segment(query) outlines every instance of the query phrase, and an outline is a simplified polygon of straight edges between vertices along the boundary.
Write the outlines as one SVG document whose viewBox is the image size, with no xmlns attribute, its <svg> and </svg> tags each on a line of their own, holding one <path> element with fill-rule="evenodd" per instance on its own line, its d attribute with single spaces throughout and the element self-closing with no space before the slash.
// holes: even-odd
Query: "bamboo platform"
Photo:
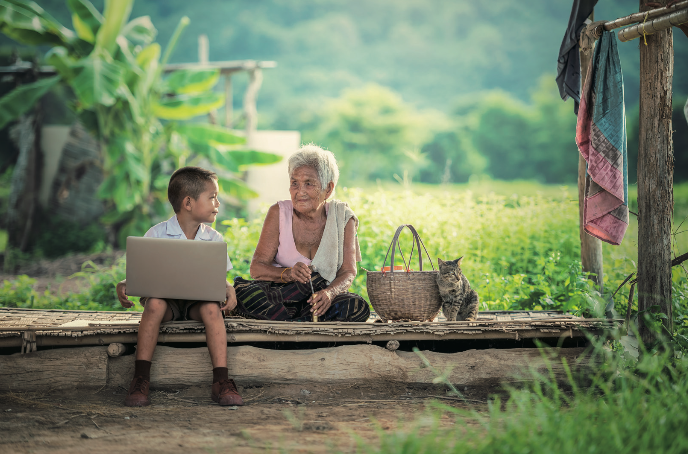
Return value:
<svg viewBox="0 0 688 454">
<path fill-rule="evenodd" d="M 240 318 L 226 318 L 228 343 L 253 342 L 284 342 L 371 343 L 375 341 L 431 340 L 510 339 L 576 337 L 584 337 L 586 332 L 595 334 L 620 325 L 624 320 L 587 319 L 557 311 L 487 311 L 479 313 L 478 320 L 471 322 L 410 322 L 376 323 L 374 315 L 365 323 L 343 323 L 339 322 L 305 323 L 253 320 Z M 141 316 L 141 312 L 75 311 L 0 308 L 0 347 L 22 347 L 22 351 L 31 352 L 42 346 L 95 345 L 107 345 L 113 343 L 136 343 L 137 330 Z M 199 321 L 165 322 L 161 327 L 159 343 L 176 343 L 205 342 L 204 327 Z"/>
</svg>

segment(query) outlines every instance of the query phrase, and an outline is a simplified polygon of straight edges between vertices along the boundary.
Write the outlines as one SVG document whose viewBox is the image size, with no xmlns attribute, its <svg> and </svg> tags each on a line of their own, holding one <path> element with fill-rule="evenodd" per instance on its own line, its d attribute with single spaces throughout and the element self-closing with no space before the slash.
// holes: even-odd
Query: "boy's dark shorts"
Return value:
<svg viewBox="0 0 688 454">
<path fill-rule="evenodd" d="M 189 311 L 195 304 L 204 302 L 206 301 L 194 300 L 186 300 L 166 298 L 159 298 L 165 300 L 172 312 L 172 319 L 169 321 L 184 321 L 191 320 L 188 316 Z M 141 297 L 140 304 L 145 307 L 146 302 L 151 297 Z M 222 306 L 220 302 L 213 302 L 219 305 L 220 307 Z"/>
</svg>

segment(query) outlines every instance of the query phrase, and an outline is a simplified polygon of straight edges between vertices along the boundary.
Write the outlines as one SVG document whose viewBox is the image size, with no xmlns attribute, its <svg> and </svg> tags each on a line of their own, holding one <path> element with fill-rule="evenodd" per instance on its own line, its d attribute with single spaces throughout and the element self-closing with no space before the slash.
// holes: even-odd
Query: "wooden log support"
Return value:
<svg viewBox="0 0 688 454">
<path fill-rule="evenodd" d="M 371 345 L 352 345 L 331 348 L 304 350 L 268 350 L 250 346 L 230 347 L 227 352 L 230 374 L 239 384 L 266 383 L 325 383 L 329 384 L 372 381 L 378 382 L 432 383 L 435 378 L 415 353 L 401 351 L 391 352 L 384 348 Z M 105 346 L 40 351 L 30 355 L 14 354 L 0 357 L 0 392 L 13 391 L 37 391 L 49 389 L 99 388 L 106 385 L 112 387 L 128 387 L 133 374 L 135 355 L 109 357 Z M 533 380 L 527 369 L 545 372 L 549 361 L 556 380 L 566 380 L 566 374 L 560 360 L 565 359 L 572 370 L 584 373 L 596 366 L 589 361 L 584 348 L 549 349 L 544 357 L 541 349 L 516 348 L 508 349 L 471 350 L 457 353 L 422 352 L 434 367 L 440 370 L 451 368 L 450 381 L 457 386 L 493 386 L 503 383 L 515 383 Z M 210 386 L 212 379 L 212 366 L 207 348 L 177 348 L 158 346 L 155 351 L 151 373 L 151 385 L 155 388 L 173 388 L 185 386 Z"/>
<path fill-rule="evenodd" d="M 107 349 L 107 352 L 109 357 L 118 357 L 123 355 L 127 350 L 126 346 L 124 344 L 120 343 L 110 343 Z"/>
<path fill-rule="evenodd" d="M 638 289 L 638 311 L 645 311 L 656 304 L 667 317 L 663 322 L 668 329 L 672 331 L 671 280 L 671 230 L 673 211 L 673 173 L 672 110 L 673 46 L 672 29 L 670 28 L 646 37 L 647 45 L 640 43 L 640 98 L 638 171 Z M 651 342 L 656 338 L 640 318 L 640 334 L 645 343 Z M 640 0 L 641 12 L 644 8 L 646 0 Z"/>
<path fill-rule="evenodd" d="M 106 384 L 108 363 L 108 358 L 105 347 L 86 347 L 84 348 L 56 349 L 35 352 L 29 355 L 17 354 L 0 356 L 0 392 L 15 391 L 38 391 L 52 389 L 71 389 L 85 387 L 101 387 Z"/>
<path fill-rule="evenodd" d="M 401 351 L 391 352 L 384 348 L 371 345 L 352 345 L 331 348 L 304 350 L 268 350 L 250 346 L 230 347 L 228 351 L 229 374 L 240 384 L 261 383 L 337 383 L 371 381 L 407 382 L 412 383 L 431 383 L 435 376 L 424 367 L 419 357 L 414 353 Z M 510 349 L 471 350 L 458 353 L 444 353 L 422 352 L 439 371 L 451 367 L 450 382 L 462 386 L 484 386 L 486 380 L 496 383 L 511 383 L 526 380 L 528 368 L 543 369 L 547 366 L 540 349 L 517 348 Z M 212 378 L 212 367 L 207 348 L 189 348 L 183 349 L 160 346 L 155 351 L 151 373 L 151 387 L 163 387 L 210 385 Z M 108 386 L 128 386 L 134 371 L 134 355 L 109 359 Z M 590 366 L 584 359 L 584 348 L 551 349 L 555 357 L 565 358 L 574 369 L 583 369 Z M 554 359 L 552 363 L 555 376 L 562 380 L 566 377 L 560 361 Z"/>
</svg>

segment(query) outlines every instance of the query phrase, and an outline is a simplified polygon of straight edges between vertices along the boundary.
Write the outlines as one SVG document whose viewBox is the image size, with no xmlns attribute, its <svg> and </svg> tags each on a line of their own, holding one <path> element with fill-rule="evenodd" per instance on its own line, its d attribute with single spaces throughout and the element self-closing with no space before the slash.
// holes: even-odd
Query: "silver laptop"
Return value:
<svg viewBox="0 0 688 454">
<path fill-rule="evenodd" d="M 227 244 L 222 242 L 136 237 L 127 237 L 126 264 L 127 295 L 205 301 L 226 301 Z"/>
</svg>

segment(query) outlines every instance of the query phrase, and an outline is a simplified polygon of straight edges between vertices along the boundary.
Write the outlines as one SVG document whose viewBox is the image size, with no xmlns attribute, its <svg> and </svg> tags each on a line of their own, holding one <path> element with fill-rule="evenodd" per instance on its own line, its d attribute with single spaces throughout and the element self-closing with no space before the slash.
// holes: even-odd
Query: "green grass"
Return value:
<svg viewBox="0 0 688 454">
<path fill-rule="evenodd" d="M 543 373 L 532 371 L 532 381 L 522 389 L 510 389 L 505 401 L 493 396 L 486 411 L 459 410 L 438 404 L 400 430 L 385 431 L 378 428 L 378 441 L 371 443 L 359 439 L 356 452 L 371 454 L 416 454 L 447 453 L 506 454 L 651 453 L 688 453 L 688 373 L 688 361 L 655 352 L 642 355 L 639 362 L 628 361 L 621 350 L 611 351 L 598 343 L 596 353 L 602 357 L 600 367 L 588 372 L 584 386 L 577 386 L 582 382 L 571 373 L 565 383 L 556 383 L 550 370 Z M 449 427 L 440 423 L 442 415 L 453 415 L 454 425 Z"/>
<path fill-rule="evenodd" d="M 448 260 L 464 256 L 463 270 L 480 296 L 481 309 L 561 309 L 575 311 L 584 310 L 596 302 L 589 280 L 581 272 L 577 209 L 575 187 L 544 185 L 532 182 L 508 182 L 484 180 L 467 184 L 440 186 L 424 185 L 380 184 L 362 188 L 339 188 L 336 196 L 350 204 L 360 220 L 358 235 L 363 259 L 351 290 L 367 298 L 365 270 L 379 270 L 383 264 L 388 247 L 397 226 L 406 223 L 412 224 L 418 229 L 435 264 L 437 257 Z M 94 284 L 86 294 L 62 296 L 31 294 L 32 281 L 25 279 L 5 283 L 0 292 L 0 304 L 36 307 L 113 309 L 119 307 L 114 294 L 114 284 L 124 276 L 124 263 L 120 262 L 112 268 L 88 268 L 88 275 Z M 249 265 L 260 234 L 263 216 L 255 220 L 233 219 L 216 226 L 224 233 L 234 268 L 228 277 L 249 277 Z M 605 284 L 607 292 L 614 291 L 627 275 L 637 269 L 637 220 L 631 215 L 631 222 L 622 246 L 603 245 Z M 683 269 L 676 267 L 674 271 L 674 301 L 679 325 L 688 330 L 688 279 Z M 675 186 L 676 231 L 687 230 L 688 221 L 678 229 L 682 217 L 688 216 L 688 183 Z M 688 252 L 688 232 L 676 234 L 674 244 L 676 253 Z M 616 297 L 616 310 L 625 316 L 627 289 Z M 411 240 L 409 232 L 402 234 L 401 245 L 406 254 L 410 252 Z M 630 206 L 637 211 L 635 188 L 630 187 Z M 417 251 L 411 265 L 414 270 L 418 268 Z"/>
<path fill-rule="evenodd" d="M 396 227 L 405 223 L 413 224 L 420 233 L 434 262 L 437 257 L 447 260 L 464 256 L 463 270 L 480 296 L 482 309 L 560 309 L 577 311 L 590 305 L 590 283 L 581 272 L 577 198 L 574 187 L 543 185 L 531 182 L 501 182 L 484 181 L 472 184 L 444 186 L 416 185 L 380 185 L 363 188 L 341 188 L 335 196 L 348 202 L 360 219 L 358 236 L 363 258 L 352 291 L 367 297 L 364 270 L 378 270 L 382 267 L 386 253 Z M 605 287 L 608 292 L 615 290 L 628 274 L 636 270 L 637 258 L 637 220 L 633 215 L 622 246 L 603 244 Z M 262 227 L 262 217 L 252 222 L 237 219 L 224 222 L 227 229 L 225 235 L 235 267 L 230 274 L 248 278 L 249 264 Z M 675 294 L 682 306 L 687 306 L 688 282 L 684 271 L 678 267 L 674 271 Z M 688 183 L 675 188 L 676 212 L 688 212 Z M 675 236 L 675 249 L 677 253 L 688 251 L 688 231 Z M 411 245 L 410 233 L 402 236 L 402 248 L 408 255 Z M 617 310 L 625 314 L 625 298 L 620 293 L 617 297 Z M 635 188 L 631 188 L 629 199 L 631 207 L 637 207 Z M 418 268 L 417 255 L 412 264 L 413 270 Z"/>
</svg>

